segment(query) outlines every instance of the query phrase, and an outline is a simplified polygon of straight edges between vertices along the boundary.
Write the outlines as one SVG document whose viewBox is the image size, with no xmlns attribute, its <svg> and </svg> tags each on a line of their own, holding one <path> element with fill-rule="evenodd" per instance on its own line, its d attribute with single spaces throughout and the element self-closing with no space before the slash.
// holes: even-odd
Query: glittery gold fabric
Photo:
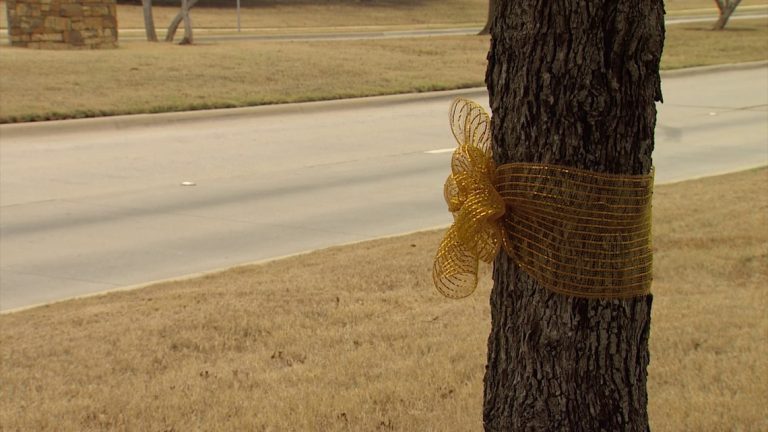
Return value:
<svg viewBox="0 0 768 432">
<path fill-rule="evenodd" d="M 451 172 L 444 186 L 445 199 L 455 219 L 440 245 L 434 262 L 433 279 L 438 291 L 450 298 L 464 298 L 476 290 L 479 261 L 491 262 L 503 248 L 515 264 L 531 275 L 544 287 L 561 294 L 586 298 L 624 298 L 648 294 L 652 279 L 651 207 L 653 174 L 636 176 L 602 174 L 555 165 L 527 163 L 515 163 L 496 166 L 492 158 L 490 119 L 484 109 L 472 101 L 459 98 L 451 105 L 450 116 L 451 129 L 458 143 L 451 162 Z"/>
</svg>

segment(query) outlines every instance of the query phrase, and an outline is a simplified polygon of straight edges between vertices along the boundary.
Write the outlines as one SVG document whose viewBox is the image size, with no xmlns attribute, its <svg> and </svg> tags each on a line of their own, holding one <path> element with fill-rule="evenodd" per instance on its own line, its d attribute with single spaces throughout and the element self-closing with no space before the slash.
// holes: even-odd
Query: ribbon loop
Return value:
<svg viewBox="0 0 768 432">
<path fill-rule="evenodd" d="M 458 98 L 451 106 L 451 124 L 458 146 L 452 157 L 451 173 L 445 183 L 444 192 L 449 211 L 453 212 L 455 223 L 449 230 L 440 246 L 433 273 L 436 286 L 440 292 L 449 297 L 458 298 L 472 294 L 477 284 L 477 273 L 478 261 L 491 262 L 500 250 L 503 235 L 500 221 L 505 211 L 505 205 L 495 186 L 496 167 L 492 157 L 490 142 L 490 119 L 487 114 L 478 104 Z"/>
</svg>

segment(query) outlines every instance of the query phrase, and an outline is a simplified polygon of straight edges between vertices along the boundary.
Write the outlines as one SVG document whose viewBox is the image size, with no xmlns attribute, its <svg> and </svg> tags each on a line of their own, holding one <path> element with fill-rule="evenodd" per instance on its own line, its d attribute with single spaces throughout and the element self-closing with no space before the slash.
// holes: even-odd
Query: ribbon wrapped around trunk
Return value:
<svg viewBox="0 0 768 432">
<path fill-rule="evenodd" d="M 532 276 L 544 287 L 561 294 L 586 298 L 624 298 L 649 294 L 652 278 L 651 206 L 654 171 L 647 175 L 619 175 L 603 174 L 561 166 L 535 163 L 513 163 L 496 166 L 492 156 L 490 118 L 483 108 L 471 101 L 459 98 L 451 105 L 450 116 L 452 132 L 458 143 L 451 162 L 451 173 L 445 183 L 444 192 L 449 211 L 453 213 L 454 223 L 447 231 L 438 249 L 434 264 L 433 277 L 436 288 L 447 297 L 464 298 L 476 290 L 479 261 L 492 262 L 502 248 L 516 265 Z"/>
</svg>

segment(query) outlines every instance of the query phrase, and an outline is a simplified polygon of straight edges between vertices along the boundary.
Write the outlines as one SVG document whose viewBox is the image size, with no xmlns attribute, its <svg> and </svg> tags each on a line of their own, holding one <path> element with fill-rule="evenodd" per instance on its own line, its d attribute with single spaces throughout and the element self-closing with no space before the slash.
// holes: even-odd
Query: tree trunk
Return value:
<svg viewBox="0 0 768 432">
<path fill-rule="evenodd" d="M 494 14 L 494 10 L 496 6 L 496 0 L 489 0 L 488 14 L 485 26 L 477 35 L 485 35 L 490 34 L 490 28 L 493 21 Z"/>
<path fill-rule="evenodd" d="M 740 4 L 741 0 L 714 0 L 717 6 L 719 11 L 719 17 L 714 26 L 713 25 L 713 30 L 723 30 L 732 14 L 735 10 L 738 5 Z"/>
<path fill-rule="evenodd" d="M 154 21 L 152 11 L 152 0 L 142 0 L 145 29 L 147 41 L 153 42 L 157 42 L 158 40 L 154 24 Z"/>
<path fill-rule="evenodd" d="M 544 162 L 615 174 L 647 174 L 651 168 L 656 116 L 655 101 L 661 101 L 659 65 L 664 39 L 663 0 L 558 0 L 550 2 L 523 3 L 501 0 L 496 8 L 486 80 L 493 114 L 492 127 L 496 163 Z M 551 293 L 514 265 L 503 252 L 495 261 L 494 286 L 491 296 L 492 327 L 488 342 L 483 415 L 486 431 L 649 431 L 646 383 L 649 358 L 648 343 L 652 295 L 624 300 L 588 300 Z"/>
<path fill-rule="evenodd" d="M 180 11 L 173 19 L 170 24 L 166 33 L 165 42 L 173 42 L 174 38 L 179 26 L 183 19 L 183 15 Z"/>
<path fill-rule="evenodd" d="M 191 19 L 189 15 L 189 0 L 182 0 L 182 9 L 184 25 L 184 36 L 180 42 L 180 44 L 184 45 L 193 43 L 193 35 L 192 30 Z"/>
<path fill-rule="evenodd" d="M 176 33 L 181 22 L 184 21 L 185 25 L 185 38 L 179 43 L 184 45 L 188 35 L 190 40 L 186 43 L 192 43 L 192 30 L 191 21 L 189 17 L 189 10 L 196 4 L 198 0 L 182 0 L 182 7 L 179 13 L 174 17 L 169 26 L 166 35 L 165 42 L 173 42 Z"/>
</svg>

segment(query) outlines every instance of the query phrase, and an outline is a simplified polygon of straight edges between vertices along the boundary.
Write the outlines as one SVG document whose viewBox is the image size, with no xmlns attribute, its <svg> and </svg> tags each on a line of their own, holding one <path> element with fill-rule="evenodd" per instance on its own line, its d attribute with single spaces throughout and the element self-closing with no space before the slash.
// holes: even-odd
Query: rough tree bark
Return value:
<svg viewBox="0 0 768 432">
<path fill-rule="evenodd" d="M 655 101 L 661 101 L 659 65 L 664 39 L 663 0 L 558 0 L 523 3 L 501 0 L 496 8 L 486 80 L 493 114 L 492 127 L 496 162 L 546 162 L 610 173 L 645 174 L 651 169 L 656 117 Z M 489 338 L 484 397 L 484 427 L 490 431 L 649 431 L 646 388 L 652 296 L 623 300 L 587 300 L 558 295 L 544 289 L 501 253 L 494 264 L 494 287 L 491 295 L 492 327 Z"/>
<path fill-rule="evenodd" d="M 173 42 L 176 33 L 180 24 L 183 20 L 185 27 L 185 34 L 180 44 L 193 44 L 193 37 L 191 19 L 189 16 L 189 10 L 196 4 L 198 0 L 182 0 L 182 4 L 180 12 L 174 17 L 169 26 L 166 35 L 165 42 Z"/>
<path fill-rule="evenodd" d="M 145 29 L 147 41 L 154 42 L 158 42 L 152 11 L 152 0 L 142 0 Z"/>
<path fill-rule="evenodd" d="M 717 21 L 713 27 L 713 30 L 723 30 L 725 27 L 730 17 L 735 10 L 738 5 L 740 4 L 741 0 L 714 0 L 717 6 L 719 11 L 719 17 Z"/>
<path fill-rule="evenodd" d="M 496 0 L 489 0 L 488 14 L 485 26 L 477 35 L 485 35 L 490 34 L 490 28 L 493 21 L 494 11 L 496 4 Z"/>
</svg>

